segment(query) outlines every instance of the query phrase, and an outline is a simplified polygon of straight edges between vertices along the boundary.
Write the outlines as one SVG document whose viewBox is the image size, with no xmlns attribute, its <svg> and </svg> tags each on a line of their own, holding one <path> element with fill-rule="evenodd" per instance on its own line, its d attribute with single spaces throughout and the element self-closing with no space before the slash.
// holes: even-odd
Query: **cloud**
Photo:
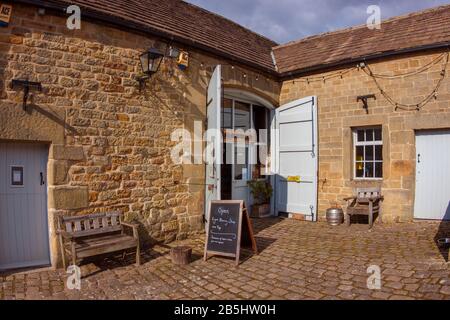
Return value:
<svg viewBox="0 0 450 320">
<path fill-rule="evenodd" d="M 379 5 L 381 9 L 381 15 L 383 19 L 445 4 L 449 4 L 450 0 L 373 0 L 188 0 L 186 1 L 226 17 L 252 30 L 280 43 L 296 40 L 311 35 L 331 31 L 365 23 L 368 17 L 366 10 L 369 5 Z"/>
</svg>

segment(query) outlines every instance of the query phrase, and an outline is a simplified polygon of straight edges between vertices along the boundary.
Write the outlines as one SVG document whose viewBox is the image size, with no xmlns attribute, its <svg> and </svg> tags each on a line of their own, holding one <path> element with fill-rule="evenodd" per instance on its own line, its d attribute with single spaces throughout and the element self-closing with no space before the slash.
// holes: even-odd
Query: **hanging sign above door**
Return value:
<svg viewBox="0 0 450 320">
<path fill-rule="evenodd" d="M 9 24 L 12 11 L 12 5 L 5 4 L 1 4 L 0 9 L 0 27 L 7 27 Z"/>
<path fill-rule="evenodd" d="M 253 233 L 251 222 L 244 204 L 243 200 L 217 200 L 209 202 L 209 219 L 207 222 L 207 231 L 205 245 L 204 260 L 206 261 L 209 255 L 219 255 L 236 258 L 236 265 L 239 265 L 240 251 L 240 247 L 251 247 L 253 251 L 257 254 L 256 242 Z"/>
</svg>

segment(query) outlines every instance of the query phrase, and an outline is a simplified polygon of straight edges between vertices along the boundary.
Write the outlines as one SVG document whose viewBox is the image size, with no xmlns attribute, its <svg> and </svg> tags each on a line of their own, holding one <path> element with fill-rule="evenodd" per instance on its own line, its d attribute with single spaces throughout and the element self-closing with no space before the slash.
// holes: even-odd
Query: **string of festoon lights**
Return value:
<svg viewBox="0 0 450 320">
<path fill-rule="evenodd" d="M 450 51 L 439 56 L 435 59 L 429 63 L 414 71 L 407 73 L 395 75 L 389 75 L 377 74 L 373 72 L 369 64 L 365 63 L 361 69 L 370 77 L 371 77 L 380 92 L 387 101 L 397 109 L 408 110 L 419 110 L 433 99 L 437 99 L 439 89 L 446 75 L 446 72 L 449 60 Z M 394 79 L 407 77 L 419 74 L 424 72 L 428 70 L 432 67 L 440 62 L 442 60 L 444 60 L 441 70 L 439 79 L 436 85 L 432 91 L 423 99 L 417 103 L 409 104 L 401 103 L 393 99 L 382 87 L 378 80 L 379 79 Z"/>
<path fill-rule="evenodd" d="M 226 63 L 219 63 L 223 67 L 228 67 L 232 70 L 234 70 L 238 71 L 242 73 L 242 79 L 253 79 L 257 81 L 264 79 L 269 82 L 269 77 L 265 76 L 253 71 L 250 72 L 242 70 L 243 69 L 234 64 Z M 198 65 L 199 67 L 204 69 L 207 71 L 212 73 L 217 66 L 218 64 L 208 64 L 191 56 L 189 57 L 190 61 L 195 61 Z"/>
<path fill-rule="evenodd" d="M 450 51 L 448 48 L 447 52 L 443 53 L 428 63 L 413 71 L 397 74 L 395 75 L 375 73 L 367 62 L 359 63 L 355 66 L 342 71 L 333 72 L 324 76 L 312 76 L 285 81 L 293 84 L 298 83 L 304 83 L 308 84 L 317 82 L 321 82 L 325 83 L 329 80 L 337 78 L 343 79 L 345 75 L 355 70 L 362 71 L 374 81 L 374 83 L 382 96 L 392 105 L 397 109 L 408 110 L 419 110 L 433 99 L 437 99 L 438 92 L 445 78 L 450 57 Z M 410 104 L 402 103 L 397 101 L 388 94 L 383 88 L 378 80 L 383 79 L 391 80 L 409 77 L 426 72 L 442 61 L 443 61 L 439 79 L 434 88 L 426 97 L 419 102 Z M 209 65 L 193 57 L 189 57 L 198 63 L 200 67 L 212 72 L 217 65 Z M 242 74 L 242 79 L 249 78 L 249 74 L 235 65 L 226 63 L 227 64 L 221 64 L 221 66 L 229 67 L 234 70 L 239 70 Z M 268 77 L 252 72 L 252 76 L 257 82 L 260 78 L 264 78 L 268 81 Z"/>
</svg>

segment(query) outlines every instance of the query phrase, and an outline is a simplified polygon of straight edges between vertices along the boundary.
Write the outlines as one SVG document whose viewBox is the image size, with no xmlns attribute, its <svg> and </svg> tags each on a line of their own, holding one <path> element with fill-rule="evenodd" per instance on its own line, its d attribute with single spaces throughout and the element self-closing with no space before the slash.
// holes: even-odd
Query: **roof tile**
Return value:
<svg viewBox="0 0 450 320">
<path fill-rule="evenodd" d="M 377 53 L 383 53 L 442 43 L 450 43 L 450 4 L 432 9 L 393 18 L 382 22 L 381 29 L 370 30 L 364 25 L 313 36 L 278 46 L 273 49 L 279 72 L 285 75 L 292 72 L 301 72 L 317 66 L 326 66 L 353 59 L 368 57 Z"/>
</svg>

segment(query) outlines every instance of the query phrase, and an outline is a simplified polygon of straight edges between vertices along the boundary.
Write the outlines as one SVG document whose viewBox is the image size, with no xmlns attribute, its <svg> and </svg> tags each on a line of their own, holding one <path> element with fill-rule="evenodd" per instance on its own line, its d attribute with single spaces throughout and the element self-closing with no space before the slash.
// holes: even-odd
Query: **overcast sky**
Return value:
<svg viewBox="0 0 450 320">
<path fill-rule="evenodd" d="M 412 12 L 445 4 L 450 4 L 450 0 L 363 0 L 185 0 L 201 7 L 226 17 L 279 43 L 284 43 L 311 35 L 366 23 L 368 16 L 366 10 L 369 5 L 379 5 L 381 10 L 381 19 Z"/>
</svg>

